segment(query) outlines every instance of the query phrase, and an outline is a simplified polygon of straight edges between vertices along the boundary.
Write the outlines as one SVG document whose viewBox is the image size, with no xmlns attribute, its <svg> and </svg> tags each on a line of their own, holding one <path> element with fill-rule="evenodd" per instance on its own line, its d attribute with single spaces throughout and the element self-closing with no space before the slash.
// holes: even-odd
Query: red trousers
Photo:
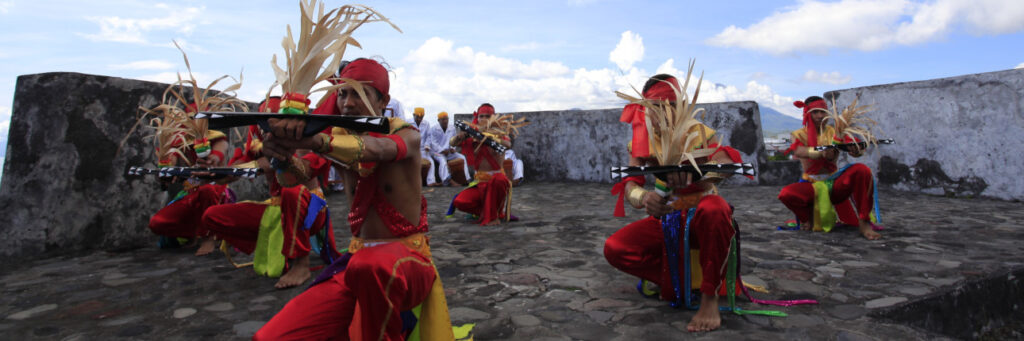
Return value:
<svg viewBox="0 0 1024 341">
<path fill-rule="evenodd" d="M 192 238 L 208 236 L 209 232 L 201 222 L 202 216 L 208 208 L 221 204 L 224 199 L 224 193 L 227 185 L 219 185 L 207 184 L 196 188 L 192 192 L 164 207 L 152 216 L 149 223 L 149 227 L 155 234 L 168 237 Z"/>
<path fill-rule="evenodd" d="M 870 213 L 873 208 L 873 182 L 871 170 L 865 165 L 858 163 L 850 166 L 834 181 L 830 195 L 830 200 L 836 207 L 837 214 L 842 222 L 852 225 L 858 225 L 857 219 L 868 221 Z M 800 182 L 788 185 L 780 191 L 778 198 L 783 204 L 793 211 L 801 222 L 812 222 L 815 193 L 812 183 L 806 182 Z M 847 201 L 852 200 L 856 213 Z"/>
<path fill-rule="evenodd" d="M 215 206 L 208 209 L 202 217 L 202 223 L 206 228 L 220 239 L 225 240 L 243 252 L 252 253 L 256 246 L 259 234 L 260 222 L 268 204 L 248 202 Z M 283 188 L 281 192 L 281 207 L 284 241 L 282 252 L 288 259 L 295 259 L 308 255 L 311 248 L 309 235 L 318 233 L 327 224 L 326 215 L 326 209 L 320 211 L 310 229 L 306 230 L 303 225 L 312 193 L 302 185 L 288 188 Z M 329 236 L 333 241 L 333 235 Z"/>
<path fill-rule="evenodd" d="M 253 336 L 253 340 L 319 340 L 323 339 L 348 340 L 357 334 L 361 340 L 403 340 L 401 312 L 410 310 L 425 300 L 433 285 L 436 275 L 433 266 L 428 258 L 410 250 L 398 241 L 386 244 L 361 249 L 351 256 L 345 269 L 326 281 L 313 286 L 294 298 Z M 358 326 L 352 323 L 358 312 Z"/>
<path fill-rule="evenodd" d="M 606 240 L 604 254 L 609 264 L 622 271 L 660 285 L 662 299 L 671 300 L 674 295 L 667 264 L 661 220 L 649 217 L 633 222 L 616 232 Z M 724 279 L 726 261 L 729 251 L 730 242 L 735 233 L 732 224 L 732 208 L 722 197 L 715 195 L 707 195 L 698 202 L 695 214 L 690 224 L 690 249 L 700 249 L 700 260 L 703 279 L 700 289 L 704 294 L 717 295 Z M 680 270 L 683 265 L 683 239 L 681 235 L 679 248 L 680 252 L 679 258 Z M 685 211 L 683 220 L 685 225 Z"/>
<path fill-rule="evenodd" d="M 460 192 L 453 201 L 453 206 L 461 211 L 480 216 L 480 224 L 484 225 L 494 220 L 498 219 L 507 218 L 508 213 L 504 210 L 511 185 L 509 179 L 502 173 L 497 173 L 488 181 L 478 183 L 476 186 L 468 188 Z"/>
</svg>

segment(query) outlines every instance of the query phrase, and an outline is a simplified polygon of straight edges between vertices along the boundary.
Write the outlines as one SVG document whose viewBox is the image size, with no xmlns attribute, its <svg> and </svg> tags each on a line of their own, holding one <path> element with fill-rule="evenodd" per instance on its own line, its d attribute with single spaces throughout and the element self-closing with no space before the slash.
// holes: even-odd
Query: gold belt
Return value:
<svg viewBox="0 0 1024 341">
<path fill-rule="evenodd" d="M 367 240 L 359 237 L 352 237 L 348 247 L 348 252 L 353 254 L 362 249 L 367 247 L 366 244 L 372 244 L 398 242 L 404 245 L 412 251 L 419 253 L 431 259 L 431 255 L 429 245 L 429 237 L 424 233 L 416 233 L 403 238 L 383 239 L 371 239 Z"/>
</svg>

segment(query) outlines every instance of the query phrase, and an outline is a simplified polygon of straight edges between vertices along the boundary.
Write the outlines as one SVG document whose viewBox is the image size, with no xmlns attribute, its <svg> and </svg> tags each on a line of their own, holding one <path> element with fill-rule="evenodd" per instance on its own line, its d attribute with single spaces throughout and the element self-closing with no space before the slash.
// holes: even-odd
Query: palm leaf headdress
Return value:
<svg viewBox="0 0 1024 341">
<path fill-rule="evenodd" d="M 661 80 L 670 86 L 674 92 L 677 100 L 673 103 L 666 100 L 644 99 L 642 94 L 634 88 L 639 97 L 635 97 L 616 91 L 617 96 L 631 103 L 642 105 L 645 110 L 645 118 L 651 146 L 661 147 L 652 149 L 652 154 L 661 165 L 674 165 L 688 161 L 692 164 L 696 164 L 696 159 L 710 155 L 715 150 L 706 146 L 707 137 L 704 129 L 694 129 L 701 125 L 698 115 L 704 112 L 704 108 L 697 108 L 696 104 L 703 78 L 703 72 L 698 80 L 692 99 L 685 93 L 693 72 L 695 61 L 691 60 L 687 71 L 686 78 L 681 88 L 677 88 L 672 82 Z"/>
<path fill-rule="evenodd" d="M 153 134 L 145 136 L 153 139 L 158 165 L 168 166 L 172 157 L 178 157 L 190 163 L 185 153 L 191 147 L 199 157 L 204 157 L 209 154 L 210 146 L 206 139 L 208 128 L 206 120 L 194 120 L 195 111 L 248 111 L 246 103 L 236 97 L 235 93 L 241 86 L 241 73 L 236 83 L 220 91 L 211 90 L 223 79 L 235 79 L 227 75 L 217 78 L 203 89 L 199 87 L 198 82 L 194 76 L 187 55 L 176 42 L 173 43 L 181 52 L 188 72 L 188 79 L 183 79 L 179 72 L 177 80 L 165 89 L 160 104 L 152 108 L 139 107 L 144 112 L 128 135 L 149 116 L 148 127 L 154 130 Z M 127 138 L 120 143 L 122 147 Z"/>
<path fill-rule="evenodd" d="M 328 91 L 345 86 L 352 86 L 367 106 L 370 106 L 361 83 L 350 79 L 342 79 L 344 84 L 334 85 L 314 90 L 311 90 L 314 85 L 331 77 L 342 61 L 346 48 L 350 45 L 361 48 L 360 44 L 352 36 L 355 30 L 365 23 L 374 22 L 386 22 L 401 33 L 401 30 L 382 15 L 370 7 L 359 5 L 348 5 L 325 12 L 324 4 L 317 0 L 302 0 L 300 4 L 301 15 L 297 44 L 293 35 L 291 25 L 287 26 L 287 34 L 282 41 L 284 52 L 284 67 L 279 67 L 276 53 L 271 60 L 276 80 L 273 87 L 280 85 L 282 89 L 281 113 L 304 114 L 308 110 L 310 93 Z"/>
<path fill-rule="evenodd" d="M 823 126 L 831 121 L 836 132 L 835 140 L 842 141 L 848 139 L 852 139 L 866 142 L 870 145 L 877 145 L 877 138 L 873 132 L 877 127 L 877 122 L 865 115 L 872 110 L 871 105 L 858 105 L 859 98 L 855 98 L 851 104 L 839 111 L 837 107 L 835 98 L 833 96 L 831 105 L 828 111 L 828 116 L 822 122 Z"/>
</svg>

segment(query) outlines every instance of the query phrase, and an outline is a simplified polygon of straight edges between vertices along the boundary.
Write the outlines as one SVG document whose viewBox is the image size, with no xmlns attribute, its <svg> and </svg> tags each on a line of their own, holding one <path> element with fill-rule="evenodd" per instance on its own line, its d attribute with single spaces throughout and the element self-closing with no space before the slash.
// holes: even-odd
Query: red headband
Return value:
<svg viewBox="0 0 1024 341">
<path fill-rule="evenodd" d="M 277 113 L 279 110 L 281 99 L 281 97 L 277 96 L 272 96 L 268 98 L 263 102 L 259 105 L 258 112 L 264 112 Z"/>
<path fill-rule="evenodd" d="M 803 109 L 803 125 L 806 127 L 809 147 L 817 146 L 817 127 L 814 126 L 810 113 L 815 110 L 822 110 L 827 111 L 828 108 L 827 103 L 824 99 L 819 99 L 806 104 L 802 101 L 795 101 L 794 106 Z"/>
<path fill-rule="evenodd" d="M 388 73 L 386 69 L 376 61 L 369 59 L 360 59 L 349 63 L 341 72 L 339 77 L 352 79 L 358 81 L 368 81 L 370 86 L 376 89 L 383 96 L 389 94 L 389 82 Z"/>
<path fill-rule="evenodd" d="M 487 105 L 481 105 L 475 112 L 474 110 L 473 116 L 474 118 L 472 123 L 474 124 L 474 125 L 478 123 L 478 118 L 479 114 L 487 114 L 494 115 L 495 113 L 493 106 Z"/>
<path fill-rule="evenodd" d="M 474 117 L 478 116 L 480 114 L 489 114 L 494 115 L 495 111 L 493 107 L 488 105 L 481 105 L 474 113 Z"/>
<path fill-rule="evenodd" d="M 663 80 L 657 82 L 649 88 L 642 94 L 645 99 L 676 101 L 676 93 L 673 87 L 681 91 L 680 87 L 676 78 L 671 76 L 670 78 Z"/>
<path fill-rule="evenodd" d="M 794 102 L 794 106 L 798 108 L 802 108 L 805 116 L 813 110 L 817 109 L 826 110 L 827 112 L 828 106 L 824 99 L 820 99 L 810 102 L 812 103 L 806 103 L 799 101 Z"/>
</svg>

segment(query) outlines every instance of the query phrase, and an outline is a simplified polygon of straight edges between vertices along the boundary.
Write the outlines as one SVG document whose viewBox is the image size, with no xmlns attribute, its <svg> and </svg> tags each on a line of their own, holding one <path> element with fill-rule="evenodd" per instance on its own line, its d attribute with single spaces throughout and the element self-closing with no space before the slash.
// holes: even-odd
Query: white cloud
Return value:
<svg viewBox="0 0 1024 341">
<path fill-rule="evenodd" d="M 643 59 L 644 49 L 642 39 L 639 34 L 635 34 L 630 31 L 623 32 L 620 40 L 615 49 L 610 52 L 609 60 L 616 64 L 622 70 L 628 70 L 635 63 Z"/>
<path fill-rule="evenodd" d="M 701 82 L 700 92 L 698 96 L 698 103 L 711 103 L 733 101 L 754 101 L 761 105 L 770 107 L 786 115 L 798 118 L 802 117 L 802 113 L 791 104 L 795 101 L 792 97 L 779 95 L 768 85 L 759 83 L 755 80 L 748 81 L 742 89 L 736 86 L 720 84 L 705 78 Z M 687 71 L 675 68 L 673 59 L 669 59 L 659 66 L 655 73 L 664 73 L 684 77 Z M 687 86 L 687 93 L 691 95 L 696 91 L 696 86 L 702 75 L 697 64 Z M 680 86 L 684 80 L 680 79 Z"/>
<path fill-rule="evenodd" d="M 414 107 L 424 107 L 430 120 L 437 112 L 462 113 L 472 112 L 480 103 L 489 102 L 495 105 L 498 112 L 610 108 L 621 106 L 623 102 L 614 95 L 615 90 L 633 94 L 632 85 L 639 89 L 650 75 L 655 73 L 686 74 L 681 70 L 676 69 L 672 58 L 661 64 L 654 73 L 631 66 L 626 71 L 612 68 L 588 69 L 583 68 L 573 69 L 559 62 L 545 61 L 532 61 L 528 63 L 476 51 L 469 47 L 458 47 L 451 41 L 435 37 L 428 40 L 408 54 L 392 74 L 391 95 L 402 102 L 407 111 Z M 793 115 L 792 98 L 779 96 L 766 85 L 751 81 L 742 88 L 714 84 L 705 78 L 701 91 L 699 102 L 754 100 Z M 691 92 L 696 87 L 697 78 L 690 82 Z"/>
<path fill-rule="evenodd" d="M 1015 68 L 1016 69 L 1024 69 L 1024 63 L 1020 63 L 1022 64 L 1018 64 Z"/>
<path fill-rule="evenodd" d="M 711 45 L 751 49 L 780 55 L 798 52 L 826 53 L 829 49 L 852 49 L 866 51 L 880 50 L 895 45 L 914 45 L 942 39 L 951 32 L 959 28 L 978 35 L 988 34 L 993 35 L 1017 32 L 1024 29 L 1024 1 L 978 0 L 941 0 L 925 3 L 902 0 L 843 0 L 838 2 L 805 1 L 796 6 L 777 12 L 746 28 L 730 26 L 705 42 Z"/>
<path fill-rule="evenodd" d="M 124 18 L 114 16 L 102 17 L 86 17 L 85 19 L 95 22 L 100 25 L 100 32 L 96 34 L 88 34 L 78 33 L 82 36 L 92 41 L 101 42 L 115 42 L 145 44 L 149 43 L 144 35 L 151 31 L 169 30 L 187 35 L 192 33 L 195 28 L 195 21 L 205 9 L 205 7 L 172 8 L 165 4 L 157 4 L 154 13 L 167 13 L 166 16 L 146 19 Z"/>
<path fill-rule="evenodd" d="M 9 1 L 3 1 L 1 2 L 0 3 L 0 14 L 5 14 L 9 13 L 10 9 L 14 6 L 13 2 Z"/>
<path fill-rule="evenodd" d="M 809 70 L 802 76 L 802 80 L 811 82 L 838 85 L 849 83 L 853 77 L 846 75 L 848 76 L 841 75 L 838 71 L 828 72 L 820 72 L 813 70 Z"/>
<path fill-rule="evenodd" d="M 528 43 L 516 44 L 512 44 L 501 47 L 501 51 L 505 52 L 514 51 L 530 51 L 537 50 L 541 48 L 541 44 L 534 42 L 526 42 Z"/>
<path fill-rule="evenodd" d="M 124 64 L 115 64 L 109 65 L 109 68 L 117 70 L 161 70 L 174 68 L 176 64 L 162 60 L 144 60 L 142 61 L 137 61 Z"/>
</svg>

